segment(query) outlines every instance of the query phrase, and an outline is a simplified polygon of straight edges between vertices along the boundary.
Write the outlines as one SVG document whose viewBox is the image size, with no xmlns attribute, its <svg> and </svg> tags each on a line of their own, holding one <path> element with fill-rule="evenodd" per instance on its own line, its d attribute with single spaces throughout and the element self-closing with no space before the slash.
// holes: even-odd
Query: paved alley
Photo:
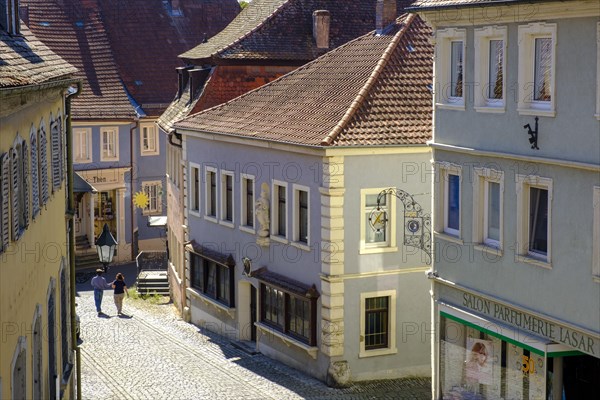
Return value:
<svg viewBox="0 0 600 400">
<path fill-rule="evenodd" d="M 82 282 L 81 276 L 77 287 L 79 295 L 77 311 L 81 318 L 82 392 L 84 399 L 279 399 L 430 399 L 430 381 L 426 379 L 410 379 L 375 382 L 355 385 L 346 389 L 331 389 L 321 382 L 260 354 L 252 355 L 234 346 L 228 339 L 203 330 L 180 319 L 172 305 L 164 300 L 159 303 L 130 298 L 125 300 L 123 310 L 126 316 L 117 316 L 110 289 L 105 291 L 103 305 L 104 317 L 97 317 L 89 281 Z M 135 273 L 125 273 L 128 286 L 133 283 Z M 117 271 L 116 266 L 107 277 L 109 281 Z"/>
</svg>

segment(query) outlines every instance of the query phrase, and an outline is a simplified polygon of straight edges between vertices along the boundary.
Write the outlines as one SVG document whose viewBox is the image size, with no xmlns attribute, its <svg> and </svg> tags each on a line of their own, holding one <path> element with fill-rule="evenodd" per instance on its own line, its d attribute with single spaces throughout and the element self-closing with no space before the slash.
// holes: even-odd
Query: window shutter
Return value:
<svg viewBox="0 0 600 400">
<path fill-rule="evenodd" d="M 48 190 L 48 180 L 47 145 L 47 140 L 45 130 L 43 126 L 41 126 L 39 132 L 39 136 L 40 140 L 39 145 L 40 155 L 39 162 L 40 172 L 39 177 L 41 185 L 40 186 L 41 190 L 40 197 L 41 202 L 40 205 L 45 205 L 49 197 Z"/>
<path fill-rule="evenodd" d="M 10 179 L 11 183 L 11 188 L 12 210 L 11 216 L 12 238 L 15 242 L 19 237 L 19 221 L 20 217 L 19 196 L 19 162 L 20 162 L 17 150 L 15 148 L 11 148 L 11 175 Z"/>
<path fill-rule="evenodd" d="M 32 199 L 32 219 L 35 219 L 40 210 L 39 192 L 38 165 L 38 157 L 37 134 L 34 128 L 30 134 L 31 154 L 31 177 Z"/>
<path fill-rule="evenodd" d="M 0 218 L 0 252 L 5 251 L 9 244 L 9 201 L 10 189 L 9 191 L 10 183 L 10 157 L 8 153 L 5 153 L 0 156 L 0 197 L 1 201 Z"/>
<path fill-rule="evenodd" d="M 60 139 L 57 120 L 52 121 L 50 126 L 51 132 L 51 146 L 52 156 L 51 160 L 52 168 L 52 191 L 54 192 L 60 185 L 60 168 L 59 164 L 60 160 Z"/>
<path fill-rule="evenodd" d="M 29 201 L 30 203 L 29 194 L 29 157 L 28 146 L 27 142 L 23 139 L 22 146 L 22 174 L 21 178 L 19 182 L 21 186 L 23 199 L 23 210 L 21 210 L 23 216 L 24 228 L 28 227 L 29 221 Z"/>
<path fill-rule="evenodd" d="M 64 135 L 62 123 L 62 118 L 60 115 L 57 119 L 57 123 L 59 135 L 59 187 L 61 187 L 63 182 L 65 173 L 64 144 Z"/>
</svg>

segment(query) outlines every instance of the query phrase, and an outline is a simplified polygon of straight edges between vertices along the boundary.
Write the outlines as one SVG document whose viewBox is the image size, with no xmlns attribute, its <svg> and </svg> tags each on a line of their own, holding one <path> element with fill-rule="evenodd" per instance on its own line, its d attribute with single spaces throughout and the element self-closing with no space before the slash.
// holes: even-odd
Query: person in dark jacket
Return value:
<svg viewBox="0 0 600 400">
<path fill-rule="evenodd" d="M 112 287 L 114 290 L 114 301 L 117 308 L 117 311 L 120 316 L 122 313 L 122 308 L 123 300 L 126 293 L 129 298 L 128 290 L 124 280 L 124 276 L 121 272 L 116 275 L 116 280 L 112 283 Z"/>
</svg>

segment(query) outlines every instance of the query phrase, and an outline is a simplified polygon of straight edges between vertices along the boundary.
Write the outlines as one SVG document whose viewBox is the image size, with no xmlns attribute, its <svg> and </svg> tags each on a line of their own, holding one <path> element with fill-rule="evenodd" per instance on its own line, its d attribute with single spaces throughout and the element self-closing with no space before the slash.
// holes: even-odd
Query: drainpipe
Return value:
<svg viewBox="0 0 600 400">
<path fill-rule="evenodd" d="M 130 163 L 131 167 L 130 176 L 130 210 L 131 220 L 130 224 L 131 230 L 131 256 L 132 260 L 136 259 L 137 254 L 134 254 L 134 223 L 135 213 L 133 202 L 134 189 L 133 184 L 134 166 L 133 162 L 134 156 L 134 150 L 133 146 L 134 142 L 134 131 L 139 125 L 139 119 L 136 119 L 134 125 L 130 129 Z"/>
<path fill-rule="evenodd" d="M 68 248 L 69 255 L 71 299 L 70 305 L 71 313 L 71 341 L 74 345 L 74 349 L 76 354 L 76 380 L 77 390 L 76 399 L 81 400 L 81 354 L 79 346 L 77 342 L 76 325 L 76 311 L 75 307 L 76 295 L 75 266 L 75 226 L 74 222 L 75 206 L 73 187 L 74 182 L 73 177 L 74 172 L 73 167 L 73 160 L 72 151 L 73 143 L 71 116 L 71 101 L 81 93 L 82 89 L 82 84 L 80 80 L 77 83 L 77 89 L 73 94 L 68 94 L 65 98 L 66 132 L 67 170 L 68 192 L 67 196 L 68 208 L 67 212 L 69 232 L 69 250 Z"/>
</svg>

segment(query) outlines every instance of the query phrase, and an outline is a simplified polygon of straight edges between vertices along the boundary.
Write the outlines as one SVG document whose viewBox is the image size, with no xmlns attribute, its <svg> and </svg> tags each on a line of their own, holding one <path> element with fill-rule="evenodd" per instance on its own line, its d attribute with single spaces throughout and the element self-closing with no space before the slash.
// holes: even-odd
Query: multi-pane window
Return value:
<svg viewBox="0 0 600 400">
<path fill-rule="evenodd" d="M 505 57 L 507 38 L 507 26 L 487 26 L 474 30 L 475 46 L 474 71 L 476 82 L 474 89 L 475 110 L 479 112 L 503 112 L 505 109 Z"/>
<path fill-rule="evenodd" d="M 205 178 L 205 212 L 206 216 L 213 217 L 217 217 L 217 186 L 216 169 L 210 167 L 206 167 Z"/>
<path fill-rule="evenodd" d="M 548 190 L 536 187 L 529 187 L 529 252 L 533 255 L 546 255 L 548 248 Z"/>
<path fill-rule="evenodd" d="M 234 273 L 231 267 L 199 256 L 195 254 L 191 254 L 191 279 L 192 287 L 201 293 L 229 307 L 234 307 Z"/>
<path fill-rule="evenodd" d="M 460 229 L 460 176 L 453 174 L 448 174 L 446 180 L 445 203 L 445 232 L 457 235 Z"/>
<path fill-rule="evenodd" d="M 493 182 L 485 181 L 485 193 L 484 230 L 484 242 L 499 243 L 500 239 L 500 184 L 497 182 Z"/>
<path fill-rule="evenodd" d="M 365 350 L 369 350 L 385 348 L 389 347 L 389 297 L 386 296 L 370 298 L 365 299 L 365 331 L 364 329 Z"/>
<path fill-rule="evenodd" d="M 450 96 L 459 98 L 463 96 L 463 41 L 452 41 L 451 43 L 450 84 Z"/>
<path fill-rule="evenodd" d="M 379 203 L 378 205 L 377 201 L 379 193 L 365 194 L 365 206 L 363 210 L 364 216 L 362 217 L 366 218 L 366 223 L 364 224 L 365 230 L 364 234 L 366 247 L 373 247 L 388 246 L 390 237 L 390 225 L 389 208 L 387 203 L 389 195 L 381 196 Z"/>
<path fill-rule="evenodd" d="M 241 184 L 242 197 L 241 206 L 241 213 L 242 217 L 241 224 L 246 227 L 253 228 L 254 226 L 254 185 L 255 181 L 254 177 L 247 175 L 242 175 Z"/>
<path fill-rule="evenodd" d="M 88 163 L 92 161 L 91 136 L 91 128 L 73 128 L 73 142 L 74 162 L 79 163 Z"/>
<path fill-rule="evenodd" d="M 233 190 L 233 174 L 229 172 L 224 172 L 223 170 L 221 177 L 221 191 L 222 189 L 221 198 L 221 220 L 228 222 L 233 222 L 233 201 L 234 197 Z"/>
<path fill-rule="evenodd" d="M 118 160 L 119 155 L 118 150 L 118 131 L 116 127 L 111 127 L 109 128 L 101 128 L 101 161 L 111 161 Z"/>
<path fill-rule="evenodd" d="M 260 294 L 260 321 L 271 327 L 288 335 L 300 341 L 313 346 L 316 344 L 316 300 L 318 296 L 315 290 L 313 295 L 309 296 L 307 291 L 307 296 L 297 294 L 271 284 L 261 283 Z"/>
<path fill-rule="evenodd" d="M 145 214 L 150 214 L 157 213 L 161 212 L 162 208 L 161 198 L 162 194 L 162 183 L 159 181 L 154 181 L 150 182 L 142 182 L 143 191 L 149 199 L 148 204 L 144 211 Z"/>
<path fill-rule="evenodd" d="M 552 38 L 536 38 L 535 43 L 534 79 L 534 95 L 533 100 L 538 101 L 551 101 L 551 86 L 552 64 Z"/>
<path fill-rule="evenodd" d="M 476 243 L 482 243 L 488 246 L 502 250 L 502 220 L 503 216 L 502 209 L 503 201 L 502 201 L 504 182 L 504 174 L 502 171 L 485 168 L 479 168 L 474 168 L 473 195 L 473 217 L 474 221 L 473 230 L 473 241 Z"/>
<path fill-rule="evenodd" d="M 200 209 L 200 170 L 199 166 L 195 165 L 191 165 L 190 168 L 190 211 L 197 213 L 199 213 Z"/>
<path fill-rule="evenodd" d="M 155 124 L 142 124 L 140 129 L 141 151 L 141 155 L 155 155 L 159 153 L 157 131 Z"/>
<path fill-rule="evenodd" d="M 295 185 L 294 186 L 294 241 L 305 244 L 309 244 L 309 203 L 308 188 Z"/>
</svg>

